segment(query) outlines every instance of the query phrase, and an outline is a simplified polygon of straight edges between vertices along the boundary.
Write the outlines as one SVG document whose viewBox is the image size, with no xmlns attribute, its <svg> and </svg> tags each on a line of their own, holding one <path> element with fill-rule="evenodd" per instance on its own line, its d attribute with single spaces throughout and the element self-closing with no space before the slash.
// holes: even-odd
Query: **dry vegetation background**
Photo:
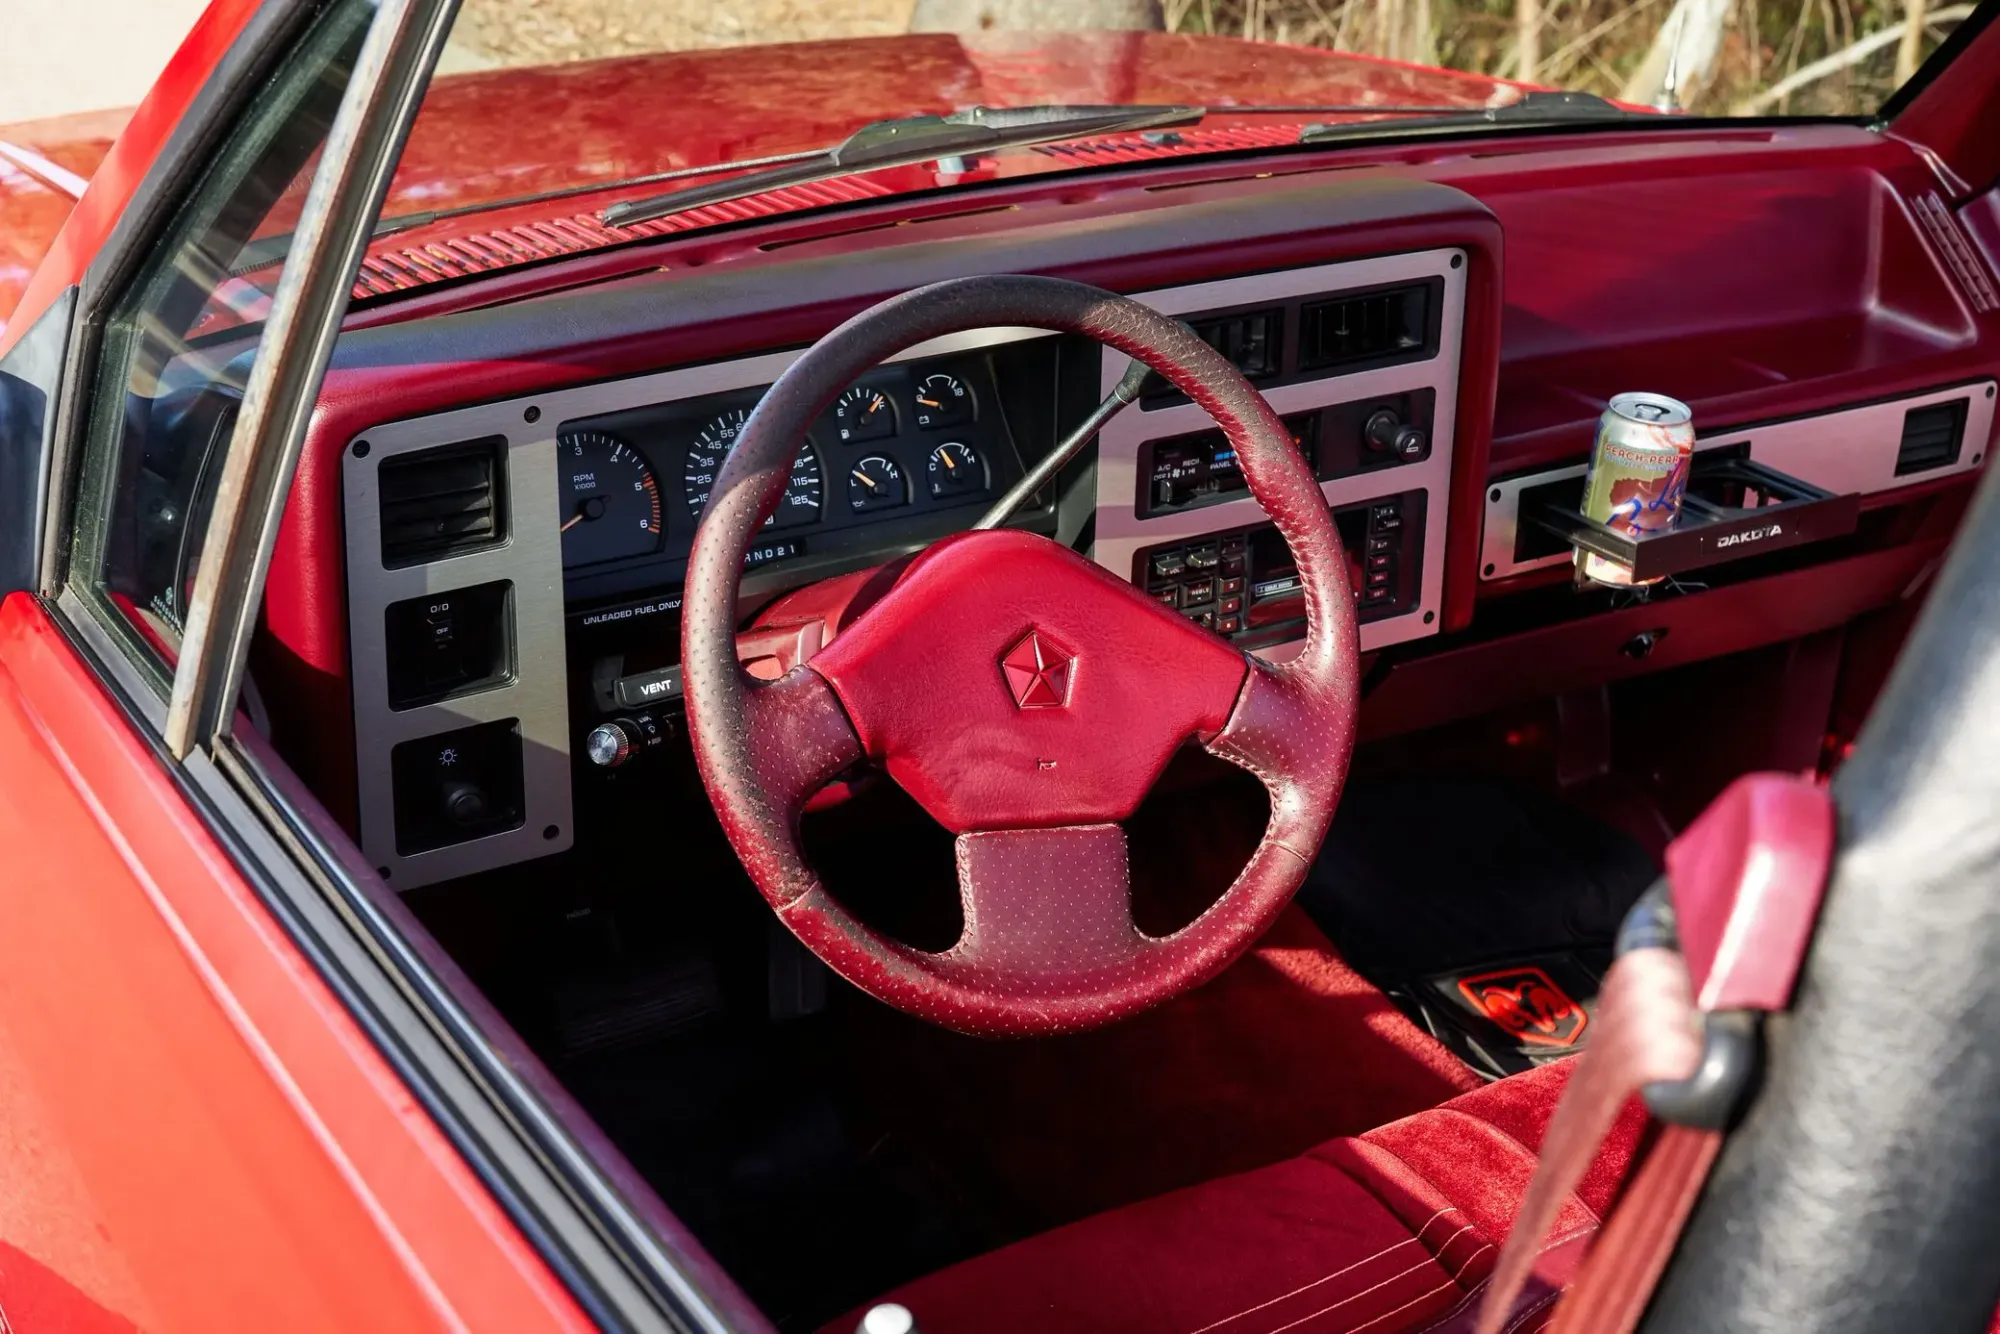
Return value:
<svg viewBox="0 0 2000 1334">
<path fill-rule="evenodd" d="M 1971 9 L 1969 4 L 1934 5 L 1927 0 L 467 0 L 454 39 L 456 67 L 534 64 L 658 50 L 879 35 L 956 26 L 1129 26 L 1129 15 L 1168 30 L 1330 48 L 1487 74 L 1655 104 L 1669 83 L 1682 109 L 1711 114 L 1847 114 L 1872 112 Z"/>
</svg>

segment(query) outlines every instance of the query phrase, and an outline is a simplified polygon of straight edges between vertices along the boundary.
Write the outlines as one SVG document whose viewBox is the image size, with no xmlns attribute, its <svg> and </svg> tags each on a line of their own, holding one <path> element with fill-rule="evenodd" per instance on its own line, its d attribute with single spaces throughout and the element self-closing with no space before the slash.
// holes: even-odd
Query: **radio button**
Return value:
<svg viewBox="0 0 2000 1334">
<path fill-rule="evenodd" d="M 1180 591 L 1178 587 L 1170 585 L 1163 588 L 1152 590 L 1150 594 L 1155 600 L 1170 609 L 1178 609 L 1180 601 Z"/>
<path fill-rule="evenodd" d="M 1220 558 L 1218 550 L 1214 545 L 1189 549 L 1186 559 L 1187 567 L 1192 570 L 1206 570 L 1215 568 Z"/>
<path fill-rule="evenodd" d="M 1223 597 L 1218 604 L 1218 613 L 1225 615 L 1240 613 L 1242 609 L 1242 597 Z"/>
<path fill-rule="evenodd" d="M 1186 564 L 1184 552 L 1177 550 L 1155 554 L 1152 558 L 1151 566 L 1154 576 L 1161 578 L 1173 578 L 1185 572 Z"/>
<path fill-rule="evenodd" d="M 1212 578 L 1208 578 L 1195 581 L 1190 581 L 1183 586 L 1183 600 L 1188 605 L 1211 602 L 1215 596 L 1216 580 Z"/>
<path fill-rule="evenodd" d="M 1219 582 L 1220 593 L 1225 596 L 1239 594 L 1243 591 L 1244 581 L 1242 576 L 1223 577 Z"/>
<path fill-rule="evenodd" d="M 1215 628 L 1219 633 L 1232 634 L 1239 632 L 1242 627 L 1240 615 L 1222 615 L 1216 622 Z"/>
</svg>

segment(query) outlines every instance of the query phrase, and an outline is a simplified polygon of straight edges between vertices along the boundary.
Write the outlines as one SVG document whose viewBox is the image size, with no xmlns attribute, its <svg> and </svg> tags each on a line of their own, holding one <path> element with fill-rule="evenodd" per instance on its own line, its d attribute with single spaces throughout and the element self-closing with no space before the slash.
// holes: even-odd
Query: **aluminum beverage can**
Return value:
<svg viewBox="0 0 2000 1334">
<path fill-rule="evenodd" d="M 1691 411 L 1684 403 L 1661 394 L 1636 392 L 1614 395 L 1599 419 L 1582 504 L 1582 515 L 1630 538 L 1671 529 L 1678 520 L 1687 485 L 1695 438 Z M 1635 581 L 1629 568 L 1599 555 L 1579 550 L 1575 559 L 1584 577 L 1603 583 L 1631 586 Z"/>
</svg>

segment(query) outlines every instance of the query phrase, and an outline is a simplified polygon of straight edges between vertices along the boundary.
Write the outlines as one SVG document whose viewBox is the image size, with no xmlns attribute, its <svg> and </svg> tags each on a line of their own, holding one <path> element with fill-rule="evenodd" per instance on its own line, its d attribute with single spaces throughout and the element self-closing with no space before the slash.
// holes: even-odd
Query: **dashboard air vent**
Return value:
<svg viewBox="0 0 2000 1334">
<path fill-rule="evenodd" d="M 1906 412 L 1901 439 L 1893 475 L 1902 476 L 1946 466 L 1958 461 L 1967 413 L 1967 399 L 1958 399 L 1946 403 L 1911 409 Z"/>
<path fill-rule="evenodd" d="M 421 451 L 383 460 L 378 471 L 382 559 L 385 567 L 393 568 L 429 562 L 498 543 L 504 537 L 501 456 L 505 438 L 496 437 Z"/>
<path fill-rule="evenodd" d="M 1421 284 L 1392 289 L 1347 294 L 1301 307 L 1298 369 L 1305 371 L 1406 356 L 1426 347 L 1431 319 L 1431 285 Z"/>
</svg>

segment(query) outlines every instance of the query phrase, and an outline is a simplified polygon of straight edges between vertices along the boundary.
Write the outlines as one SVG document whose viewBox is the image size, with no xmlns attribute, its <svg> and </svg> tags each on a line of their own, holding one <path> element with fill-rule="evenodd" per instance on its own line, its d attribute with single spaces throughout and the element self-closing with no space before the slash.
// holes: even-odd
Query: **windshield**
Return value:
<svg viewBox="0 0 2000 1334">
<path fill-rule="evenodd" d="M 1289 148 L 1381 134 L 1443 134 L 1543 123 L 1659 123 L 1658 116 L 1871 116 L 1973 8 L 1914 0 L 712 0 L 465 0 L 394 180 L 355 294 L 363 298 L 642 238 L 795 210 L 1122 162 Z M 880 123 L 1032 106 L 1056 115 L 1124 107 L 1166 108 L 1172 128 L 1084 129 L 958 151 L 943 139 L 935 160 L 822 156 Z M 280 204 L 233 270 L 241 279 L 196 332 L 223 331 L 260 316 L 297 208 Z"/>
</svg>

